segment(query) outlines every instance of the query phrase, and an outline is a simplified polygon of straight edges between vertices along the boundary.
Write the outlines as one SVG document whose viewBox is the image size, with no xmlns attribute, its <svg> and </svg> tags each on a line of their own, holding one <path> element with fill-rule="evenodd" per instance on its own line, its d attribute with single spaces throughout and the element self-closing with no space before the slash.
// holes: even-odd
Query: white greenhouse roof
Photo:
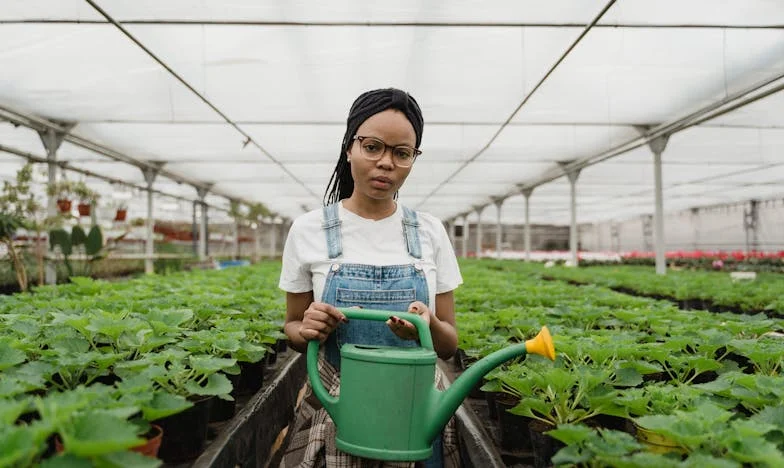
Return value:
<svg viewBox="0 0 784 468">
<path fill-rule="evenodd" d="M 503 197 L 502 221 L 521 222 L 525 208 L 521 188 L 534 187 L 530 202 L 533 223 L 569 223 L 570 185 L 558 162 L 598 163 L 583 168 L 577 182 L 578 223 L 625 218 L 654 211 L 653 157 L 639 130 L 671 123 L 674 131 L 662 156 L 665 211 L 784 196 L 784 92 L 784 0 L 453 1 L 387 1 L 133 0 L 0 0 L 0 177 L 10 178 L 23 160 L 3 147 L 43 158 L 47 155 L 34 128 L 41 120 L 76 123 L 57 156 L 71 166 L 145 186 L 142 171 L 77 144 L 84 139 L 138 161 L 161 161 L 169 177 L 156 178 L 155 189 L 187 200 L 165 202 L 172 217 L 190 218 L 189 200 L 197 197 L 191 182 L 213 185 L 207 202 L 227 208 L 227 197 L 263 203 L 281 216 L 291 218 L 320 205 L 338 154 L 348 109 L 355 97 L 368 89 L 392 86 L 409 91 L 421 104 L 425 120 L 422 153 L 399 197 L 402 202 L 447 220 L 490 204 L 482 219 L 495 220 L 494 198 Z M 100 11 L 119 23 L 136 42 Z M 146 204 L 138 195 L 140 214 Z"/>
</svg>

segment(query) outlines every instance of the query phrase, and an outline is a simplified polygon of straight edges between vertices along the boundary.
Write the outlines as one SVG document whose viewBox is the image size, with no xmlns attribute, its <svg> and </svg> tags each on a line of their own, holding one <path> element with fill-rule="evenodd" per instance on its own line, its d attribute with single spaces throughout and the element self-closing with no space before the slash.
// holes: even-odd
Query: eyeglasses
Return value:
<svg viewBox="0 0 784 468">
<path fill-rule="evenodd" d="M 407 145 L 389 146 L 381 140 L 373 137 L 361 136 L 354 136 L 353 139 L 359 141 L 362 155 L 369 160 L 373 161 L 377 161 L 381 159 L 387 148 L 390 149 L 395 165 L 399 167 L 410 167 L 413 163 L 418 155 L 422 153 L 419 149 Z"/>
</svg>

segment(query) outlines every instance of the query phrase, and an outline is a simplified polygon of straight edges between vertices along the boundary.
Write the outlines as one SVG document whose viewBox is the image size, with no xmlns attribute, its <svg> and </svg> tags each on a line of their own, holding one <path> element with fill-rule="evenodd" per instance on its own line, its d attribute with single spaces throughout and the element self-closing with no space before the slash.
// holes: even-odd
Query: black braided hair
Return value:
<svg viewBox="0 0 784 468">
<path fill-rule="evenodd" d="M 416 136 L 416 148 L 421 142 L 424 122 L 420 108 L 416 100 L 406 92 L 393 88 L 387 88 L 368 91 L 360 95 L 354 102 L 349 112 L 347 120 L 347 128 L 342 143 L 339 157 L 325 193 L 324 200 L 325 205 L 334 203 L 351 196 L 354 188 L 354 183 L 347 158 L 347 152 L 360 125 L 371 116 L 389 109 L 396 109 L 401 111 L 413 126 Z"/>
</svg>

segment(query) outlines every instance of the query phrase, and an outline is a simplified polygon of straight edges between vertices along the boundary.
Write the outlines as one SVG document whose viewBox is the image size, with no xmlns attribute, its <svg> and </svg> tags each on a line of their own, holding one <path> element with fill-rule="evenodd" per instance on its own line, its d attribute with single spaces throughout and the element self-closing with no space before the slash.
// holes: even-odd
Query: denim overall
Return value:
<svg viewBox="0 0 784 468">
<path fill-rule="evenodd" d="M 408 253 L 412 258 L 412 264 L 381 266 L 361 264 L 333 263 L 327 276 L 321 301 L 342 308 L 357 306 L 369 309 L 405 312 L 413 301 L 420 301 L 429 306 L 428 286 L 424 272 L 418 262 L 422 258 L 416 212 L 404 206 L 403 233 Z M 338 370 L 340 369 L 339 347 L 346 343 L 408 347 L 418 346 L 414 340 L 404 340 L 397 337 L 384 322 L 353 319 L 346 323 L 341 323 L 325 342 L 325 359 Z M 328 254 L 330 261 L 342 256 L 342 239 L 337 202 L 323 208 L 323 228 L 326 235 Z M 433 455 L 425 463 L 426 467 L 442 467 L 442 456 L 441 435 L 434 440 Z"/>
</svg>

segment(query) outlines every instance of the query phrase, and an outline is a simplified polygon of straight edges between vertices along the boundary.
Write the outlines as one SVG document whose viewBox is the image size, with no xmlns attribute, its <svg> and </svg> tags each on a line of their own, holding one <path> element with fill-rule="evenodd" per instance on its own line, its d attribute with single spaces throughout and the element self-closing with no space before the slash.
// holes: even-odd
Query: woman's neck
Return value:
<svg viewBox="0 0 784 468">
<path fill-rule="evenodd" d="M 360 198 L 353 195 L 341 201 L 344 208 L 361 217 L 367 219 L 378 220 L 386 218 L 392 215 L 397 210 L 397 204 L 393 199 L 375 200 L 366 199 L 361 201 Z"/>
</svg>

